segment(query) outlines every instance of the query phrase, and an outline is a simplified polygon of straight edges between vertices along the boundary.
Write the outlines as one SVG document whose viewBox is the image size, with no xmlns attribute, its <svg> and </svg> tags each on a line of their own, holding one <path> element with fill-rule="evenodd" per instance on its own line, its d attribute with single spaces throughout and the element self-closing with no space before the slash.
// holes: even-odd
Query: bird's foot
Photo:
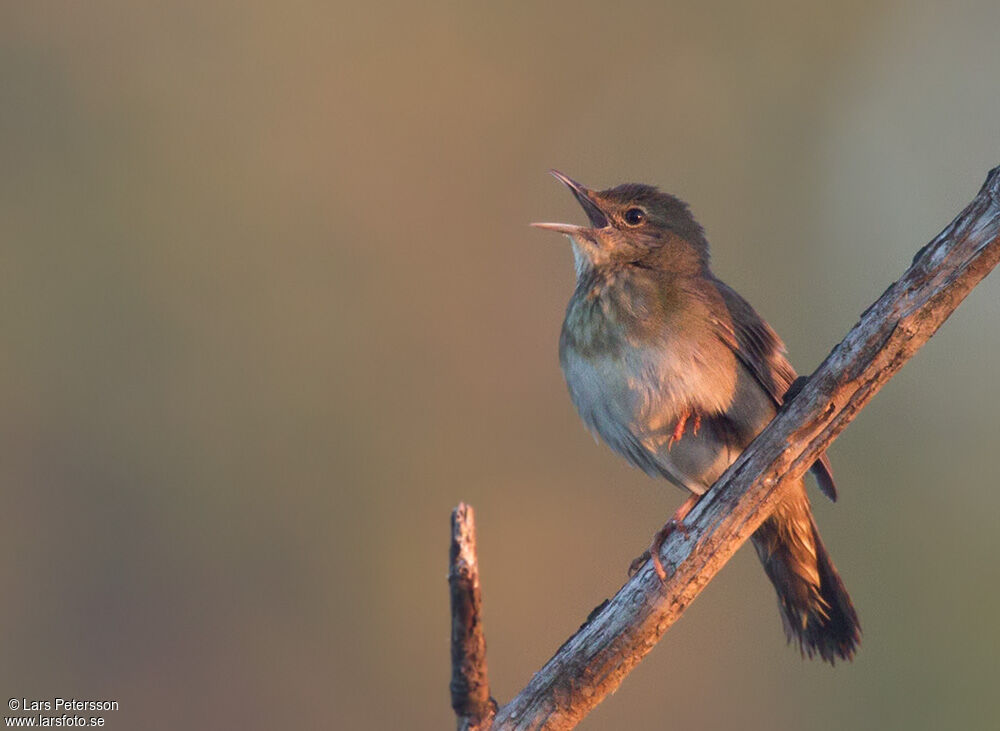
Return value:
<svg viewBox="0 0 1000 731">
<path fill-rule="evenodd" d="M 672 518 L 665 523 L 654 535 L 648 550 L 631 562 L 627 575 L 632 576 L 648 561 L 652 561 L 654 569 L 661 582 L 666 582 L 667 574 L 658 555 L 666 539 L 675 531 L 681 532 L 685 538 L 689 537 L 689 528 L 683 523 L 684 519 L 701 497 L 692 493 L 677 510 Z"/>
<path fill-rule="evenodd" d="M 654 536 L 649 549 L 645 551 L 630 564 L 628 572 L 629 577 L 634 576 L 645 563 L 651 560 L 654 568 L 661 582 L 666 582 L 667 574 L 659 557 L 659 553 L 665 540 L 675 531 L 681 532 L 685 537 L 689 537 L 689 531 L 682 521 L 672 518 L 660 528 Z"/>
<path fill-rule="evenodd" d="M 697 435 L 701 425 L 701 418 L 700 413 L 693 409 L 687 409 L 682 413 L 677 422 L 668 442 L 668 450 L 671 449 L 674 442 L 678 441 L 683 437 L 689 418 L 694 417 L 693 426 L 693 434 Z"/>
</svg>

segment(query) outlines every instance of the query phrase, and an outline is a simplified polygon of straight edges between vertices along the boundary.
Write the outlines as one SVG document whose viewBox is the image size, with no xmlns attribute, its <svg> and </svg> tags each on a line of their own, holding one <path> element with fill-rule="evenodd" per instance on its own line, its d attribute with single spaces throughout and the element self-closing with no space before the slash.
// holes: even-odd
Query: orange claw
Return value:
<svg viewBox="0 0 1000 731">
<path fill-rule="evenodd" d="M 666 582 L 667 574 L 659 555 L 661 549 L 666 539 L 675 531 L 680 531 L 686 538 L 690 535 L 688 527 L 683 522 L 687 515 L 696 504 L 701 497 L 696 494 L 691 494 L 677 510 L 671 519 L 657 531 L 653 538 L 649 549 L 631 563 L 628 572 L 629 577 L 634 575 L 647 561 L 651 561 L 654 569 L 661 582 Z"/>
<path fill-rule="evenodd" d="M 688 409 L 683 412 L 678 420 L 676 425 L 668 442 L 668 450 L 672 447 L 673 443 L 680 440 L 683 436 L 689 416 L 694 415 L 693 434 L 697 435 L 701 425 L 701 418 L 699 413 L 692 409 Z"/>
<path fill-rule="evenodd" d="M 670 444 L 681 439 L 685 430 L 686 424 L 688 418 L 689 412 L 685 411 L 678 420 L 670 440 Z"/>
</svg>

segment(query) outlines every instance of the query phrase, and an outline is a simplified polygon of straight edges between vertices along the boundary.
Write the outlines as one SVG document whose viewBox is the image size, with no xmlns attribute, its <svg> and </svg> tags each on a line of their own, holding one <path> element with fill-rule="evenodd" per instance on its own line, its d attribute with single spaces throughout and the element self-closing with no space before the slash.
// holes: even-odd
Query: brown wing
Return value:
<svg viewBox="0 0 1000 731">
<path fill-rule="evenodd" d="M 786 393 L 796 378 L 797 373 L 786 358 L 784 344 L 776 333 L 740 295 L 723 282 L 715 280 L 716 285 L 730 314 L 730 323 L 718 322 L 720 337 L 733 351 L 778 406 L 782 404 Z M 836 501 L 837 493 L 829 460 L 824 453 L 811 467 L 820 489 L 831 501 Z"/>
</svg>

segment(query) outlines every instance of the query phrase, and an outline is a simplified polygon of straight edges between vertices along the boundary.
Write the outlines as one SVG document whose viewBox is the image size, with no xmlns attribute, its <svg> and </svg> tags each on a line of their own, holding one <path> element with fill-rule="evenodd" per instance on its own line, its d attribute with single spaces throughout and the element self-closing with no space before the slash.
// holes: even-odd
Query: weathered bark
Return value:
<svg viewBox="0 0 1000 731">
<path fill-rule="evenodd" d="M 450 686 L 453 708 L 458 718 L 458 731 L 476 731 L 489 728 L 496 711 L 496 704 L 490 696 L 487 671 L 485 638 L 481 618 L 481 595 L 477 557 L 474 512 L 471 506 L 462 503 L 453 510 L 451 518 L 452 529 L 449 578 L 451 598 L 452 626 L 451 646 L 452 658 L 452 678 Z"/>
<path fill-rule="evenodd" d="M 617 687 L 784 496 L 785 488 L 799 478 L 886 382 L 928 340 L 978 282 L 1000 261 L 1000 166 L 991 171 L 978 195 L 946 229 L 917 253 L 910 268 L 862 315 L 860 320 L 770 424 L 725 473 L 686 518 L 687 534 L 675 531 L 665 543 L 660 556 L 671 575 L 663 585 L 648 564 L 562 646 L 515 698 L 498 710 L 492 729 L 570 729 Z"/>
</svg>

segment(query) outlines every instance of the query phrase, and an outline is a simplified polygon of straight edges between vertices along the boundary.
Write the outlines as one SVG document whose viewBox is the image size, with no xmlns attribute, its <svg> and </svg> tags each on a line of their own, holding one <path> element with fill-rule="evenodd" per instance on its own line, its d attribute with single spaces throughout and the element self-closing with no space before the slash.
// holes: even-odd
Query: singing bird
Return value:
<svg viewBox="0 0 1000 731">
<path fill-rule="evenodd" d="M 572 244 L 577 281 L 565 315 L 559 347 L 561 365 L 572 401 L 586 425 L 631 464 L 692 493 L 654 538 L 650 550 L 633 563 L 633 570 L 650 558 L 661 580 L 666 578 L 658 553 L 668 533 L 679 528 L 695 503 L 775 415 L 796 375 L 777 334 L 738 293 L 715 277 L 709 266 L 709 247 L 703 231 L 684 202 L 649 185 L 629 183 L 601 191 L 590 190 L 556 170 L 551 173 L 570 189 L 588 217 L 590 226 L 555 223 L 532 224 L 567 236 Z M 860 641 L 860 624 L 848 593 L 820 538 L 802 480 L 751 537 L 758 555 L 776 590 L 786 636 L 797 642 L 803 655 L 829 661 L 852 658 Z M 825 454 L 811 467 L 822 492 L 834 501 L 837 492 Z"/>
</svg>

